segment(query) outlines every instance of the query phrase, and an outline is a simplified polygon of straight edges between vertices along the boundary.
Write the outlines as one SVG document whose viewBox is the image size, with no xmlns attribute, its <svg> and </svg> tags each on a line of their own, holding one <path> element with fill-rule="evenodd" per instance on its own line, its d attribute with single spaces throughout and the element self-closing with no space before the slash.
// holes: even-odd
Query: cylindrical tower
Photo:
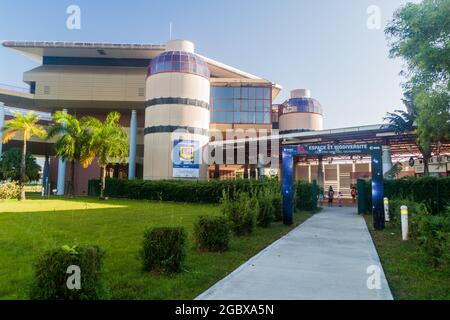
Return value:
<svg viewBox="0 0 450 320">
<path fill-rule="evenodd" d="M 203 151 L 209 141 L 210 113 L 209 109 L 210 95 L 210 73 L 206 62 L 200 57 L 194 53 L 194 44 L 188 41 L 180 40 L 175 40 L 167 43 L 165 52 L 152 60 L 149 70 L 146 85 L 146 105 L 144 151 L 144 179 L 148 180 L 185 178 L 198 179 L 206 179 L 208 167 L 202 159 Z"/>
<path fill-rule="evenodd" d="M 291 98 L 279 107 L 279 127 L 280 133 L 290 133 L 306 131 L 312 131 L 323 130 L 323 112 L 321 104 L 315 99 L 311 98 L 310 90 L 306 89 L 299 89 L 291 91 Z"/>
</svg>

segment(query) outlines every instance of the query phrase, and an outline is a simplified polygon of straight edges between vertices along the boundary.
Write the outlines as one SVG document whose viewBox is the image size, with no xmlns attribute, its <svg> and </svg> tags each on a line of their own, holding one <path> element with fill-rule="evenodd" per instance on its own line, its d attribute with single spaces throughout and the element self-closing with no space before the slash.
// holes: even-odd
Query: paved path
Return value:
<svg viewBox="0 0 450 320">
<path fill-rule="evenodd" d="M 328 300 L 347 299 L 375 300 L 380 299 L 392 299 L 392 295 L 387 282 L 377 253 L 363 217 L 357 215 L 355 208 L 325 208 L 320 214 L 316 214 L 302 225 L 258 254 L 196 299 L 203 300 L 309 300 L 324 299 Z M 370 276 L 367 272 L 367 268 L 373 265 L 379 267 L 381 271 L 381 289 L 368 289 L 367 281 Z"/>
</svg>

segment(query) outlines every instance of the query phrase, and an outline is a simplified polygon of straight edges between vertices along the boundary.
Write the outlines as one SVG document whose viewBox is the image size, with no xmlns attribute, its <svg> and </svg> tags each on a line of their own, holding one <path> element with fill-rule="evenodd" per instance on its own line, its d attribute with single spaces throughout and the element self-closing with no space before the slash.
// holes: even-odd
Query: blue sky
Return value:
<svg viewBox="0 0 450 320">
<path fill-rule="evenodd" d="M 216 0 L 174 0 L 168 1 L 130 0 L 126 1 L 90 0 L 53 1 L 1 0 L 0 5 L 0 40 L 36 40 L 87 41 L 164 44 L 169 38 L 169 23 L 173 22 L 173 38 L 192 40 L 196 45 L 196 52 L 280 84 L 285 88 L 275 102 L 281 102 L 289 96 L 289 90 L 297 88 L 309 88 L 325 108 L 325 128 L 331 128 L 380 123 L 386 112 L 401 107 L 402 92 L 400 84 L 403 80 L 399 75 L 402 65 L 401 61 L 388 59 L 388 48 L 383 29 L 395 10 L 407 1 L 399 0 Z M 36 63 L 8 49 L 0 47 L 0 83 L 23 86 L 21 73 L 36 66 Z M 66 25 L 66 8 L 73 3 L 81 7 L 81 30 L 67 30 Z M 381 15 L 381 30 L 367 28 L 367 8 L 372 5 L 379 6 Z"/>
</svg>

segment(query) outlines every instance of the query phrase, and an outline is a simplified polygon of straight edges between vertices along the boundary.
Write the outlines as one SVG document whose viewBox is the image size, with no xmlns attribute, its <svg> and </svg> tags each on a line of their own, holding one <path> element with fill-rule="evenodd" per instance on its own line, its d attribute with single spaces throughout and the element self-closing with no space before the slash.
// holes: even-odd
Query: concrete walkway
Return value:
<svg viewBox="0 0 450 320">
<path fill-rule="evenodd" d="M 325 208 L 320 214 L 316 214 L 302 225 L 255 256 L 211 288 L 199 296 L 197 300 L 285 300 L 341 300 L 355 299 L 362 300 L 392 300 L 392 295 L 381 266 L 379 258 L 363 217 L 357 215 L 355 208 Z M 378 270 L 380 287 L 369 289 L 367 282 L 374 270 Z M 375 269 L 367 271 L 370 266 Z"/>
</svg>

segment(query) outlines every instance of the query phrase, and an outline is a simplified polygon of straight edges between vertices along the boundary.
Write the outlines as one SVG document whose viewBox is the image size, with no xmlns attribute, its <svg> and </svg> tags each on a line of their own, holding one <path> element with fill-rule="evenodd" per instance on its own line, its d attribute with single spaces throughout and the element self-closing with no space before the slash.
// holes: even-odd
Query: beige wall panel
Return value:
<svg viewBox="0 0 450 320">
<path fill-rule="evenodd" d="M 146 127 L 161 125 L 171 125 L 188 126 L 209 129 L 209 125 L 210 113 L 207 109 L 193 106 L 171 105 L 162 105 L 158 106 L 154 106 L 147 108 L 146 117 Z"/>
<path fill-rule="evenodd" d="M 310 130 L 323 130 L 323 116 L 318 114 L 308 113 L 293 113 L 291 114 L 287 114 L 280 117 L 279 121 L 280 131 L 287 130 L 295 130 L 299 129 Z"/>
<path fill-rule="evenodd" d="M 209 103 L 210 101 L 210 85 L 208 79 L 196 75 L 181 73 L 159 73 L 161 74 L 156 74 L 148 78 L 146 88 L 147 100 L 164 97 L 176 97 L 197 99 Z"/>
</svg>

